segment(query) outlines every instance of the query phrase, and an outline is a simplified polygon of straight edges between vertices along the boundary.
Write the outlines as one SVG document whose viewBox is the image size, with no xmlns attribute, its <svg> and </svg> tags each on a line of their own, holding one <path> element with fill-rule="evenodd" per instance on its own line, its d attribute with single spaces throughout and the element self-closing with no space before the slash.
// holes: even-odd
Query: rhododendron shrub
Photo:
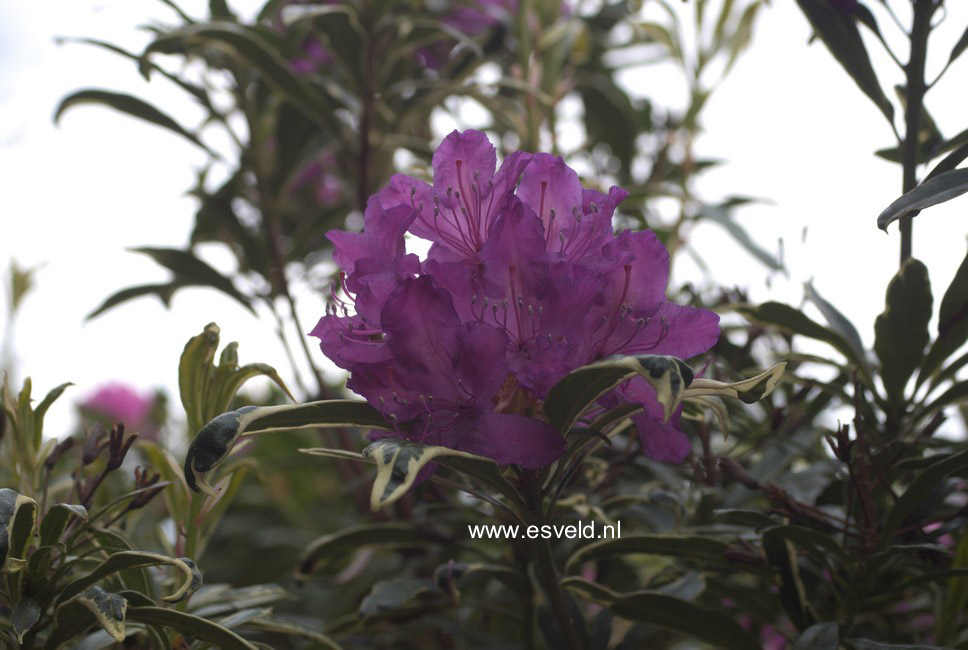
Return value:
<svg viewBox="0 0 968 650">
<path fill-rule="evenodd" d="M 422 443 L 440 445 L 527 467 L 540 467 L 558 458 L 565 447 L 562 436 L 542 420 L 542 402 L 551 387 L 575 369 L 613 355 L 655 354 L 687 358 L 707 351 L 719 338 L 718 316 L 711 311 L 680 305 L 665 299 L 670 255 L 652 231 L 613 233 L 612 215 L 628 193 L 613 186 L 607 194 L 583 187 L 576 173 L 558 156 L 517 152 L 507 157 L 496 172 L 496 151 L 483 132 L 470 130 L 447 135 L 433 156 L 433 185 L 399 174 L 366 205 L 363 233 L 330 231 L 342 283 L 313 332 L 326 356 L 351 373 L 347 385 L 393 422 L 414 421 L 408 436 Z M 602 407 L 627 402 L 641 403 L 645 410 L 634 417 L 646 455 L 658 460 L 680 462 L 692 445 L 678 426 L 678 413 L 666 423 L 653 387 L 643 378 L 634 378 L 599 399 Z M 406 251 L 406 233 L 432 241 L 426 260 Z"/>
</svg>

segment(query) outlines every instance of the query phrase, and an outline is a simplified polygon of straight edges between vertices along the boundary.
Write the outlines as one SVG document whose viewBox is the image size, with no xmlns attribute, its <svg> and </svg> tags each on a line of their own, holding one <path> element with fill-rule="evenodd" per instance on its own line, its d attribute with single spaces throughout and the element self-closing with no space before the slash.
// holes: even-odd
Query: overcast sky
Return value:
<svg viewBox="0 0 968 650">
<path fill-rule="evenodd" d="M 144 39 L 132 28 L 150 16 L 168 17 L 162 3 L 152 0 L 50 0 L 0 3 L 0 263 L 5 271 L 12 256 L 23 266 L 44 265 L 38 275 L 39 289 L 31 295 L 17 321 L 15 353 L 18 379 L 30 374 L 38 397 L 65 380 L 77 384 L 50 413 L 48 435 L 64 435 L 74 416 L 69 405 L 107 381 L 124 381 L 138 388 L 165 387 L 177 405 L 177 360 L 185 341 L 213 320 L 222 327 L 223 341 L 238 340 L 242 362 L 262 361 L 274 365 L 291 384 L 291 372 L 268 317 L 258 320 L 229 299 L 207 290 L 182 290 L 168 311 L 154 299 L 138 299 L 87 323 L 83 317 L 117 288 L 166 279 L 167 273 L 143 257 L 124 251 L 138 245 L 182 247 L 187 243 L 195 202 L 184 195 L 205 155 L 167 132 L 99 107 L 74 109 L 54 128 L 50 118 L 59 98 L 80 87 L 100 87 L 130 92 L 155 102 L 189 125 L 200 117 L 178 92 L 159 82 L 145 84 L 129 62 L 87 46 L 53 44 L 56 36 L 94 36 L 137 49 Z M 855 323 L 866 343 L 872 343 L 874 318 L 883 308 L 884 287 L 896 269 L 899 241 L 894 225 L 887 236 L 875 228 L 876 216 L 900 194 L 900 167 L 873 157 L 872 150 L 893 144 L 886 123 L 819 43 L 807 47 L 810 29 L 793 2 L 780 1 L 760 15 L 752 46 L 708 105 L 699 153 L 729 162 L 703 176 L 699 195 L 710 200 L 737 194 L 761 197 L 771 202 L 742 209 L 740 219 L 764 248 L 775 251 L 782 237 L 789 276 L 772 275 L 711 224 L 698 228 L 689 239 L 721 284 L 747 286 L 754 300 L 776 299 L 799 305 L 807 279 Z M 967 197 L 928 210 L 915 221 L 914 252 L 930 269 L 936 304 L 965 254 Z M 968 59 L 966 54 L 928 96 L 929 109 L 947 137 L 966 127 L 964 104 Z M 682 89 L 673 73 L 650 67 L 627 78 L 628 83 L 664 104 L 681 102 Z M 968 22 L 968 3 L 951 1 L 946 22 L 939 28 L 928 68 L 938 70 Z M 305 295 L 301 317 L 307 331 L 321 315 L 321 300 Z M 684 256 L 677 263 L 674 283 L 701 277 L 697 266 Z M 231 260 L 216 247 L 206 247 L 202 256 L 229 273 Z M 881 29 L 896 43 L 897 29 L 885 20 Z M 185 1 L 181 4 L 201 14 L 206 3 Z M 890 61 L 878 55 L 874 63 L 886 70 Z M 8 314 L 0 311 L 0 324 L 9 327 Z"/>
</svg>

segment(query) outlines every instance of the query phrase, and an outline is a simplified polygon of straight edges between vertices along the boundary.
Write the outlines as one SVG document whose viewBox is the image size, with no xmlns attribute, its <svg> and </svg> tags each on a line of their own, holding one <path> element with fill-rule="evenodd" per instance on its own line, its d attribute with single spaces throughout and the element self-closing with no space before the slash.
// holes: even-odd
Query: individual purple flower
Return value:
<svg viewBox="0 0 968 650">
<path fill-rule="evenodd" d="M 583 188 L 576 174 L 559 158 L 544 154 L 514 153 L 497 169 L 495 149 L 481 131 L 455 132 L 446 137 L 433 157 L 433 185 L 399 174 L 367 204 L 364 233 L 331 232 L 336 261 L 342 267 L 342 298 L 335 292 L 333 307 L 312 332 L 329 358 L 352 373 L 348 385 L 394 421 L 414 420 L 411 437 L 491 457 L 500 462 L 537 466 L 554 460 L 564 447 L 560 437 L 540 419 L 541 403 L 552 386 L 574 369 L 613 355 L 661 354 L 687 358 L 708 350 L 719 338 L 718 315 L 666 301 L 669 254 L 651 231 L 612 233 L 612 214 L 627 193 L 614 187 L 606 194 Z M 678 463 L 689 453 L 692 445 L 678 427 L 678 412 L 666 423 L 653 388 L 643 379 L 634 379 L 599 399 L 602 409 L 630 401 L 645 407 L 635 418 L 646 454 L 655 459 Z M 423 263 L 404 251 L 404 231 L 433 242 Z"/>
<path fill-rule="evenodd" d="M 128 431 L 139 434 L 143 439 L 156 439 L 159 431 L 159 423 L 154 415 L 157 400 L 155 396 L 140 393 L 128 385 L 118 382 L 112 382 L 99 387 L 92 395 L 79 404 L 81 411 L 102 420 L 109 427 L 121 422 Z"/>
</svg>

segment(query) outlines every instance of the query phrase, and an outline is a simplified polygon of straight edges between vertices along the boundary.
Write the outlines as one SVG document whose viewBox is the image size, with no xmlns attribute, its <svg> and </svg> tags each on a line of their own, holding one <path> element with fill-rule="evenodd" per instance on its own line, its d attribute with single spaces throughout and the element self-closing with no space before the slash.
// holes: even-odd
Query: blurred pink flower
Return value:
<svg viewBox="0 0 968 650">
<path fill-rule="evenodd" d="M 141 394 L 128 385 L 118 382 L 112 382 L 103 385 L 79 405 L 83 413 L 104 420 L 105 424 L 112 425 L 122 422 L 128 432 L 140 434 L 142 438 L 153 439 L 157 437 L 159 425 L 152 416 L 156 401 L 156 396 Z"/>
</svg>

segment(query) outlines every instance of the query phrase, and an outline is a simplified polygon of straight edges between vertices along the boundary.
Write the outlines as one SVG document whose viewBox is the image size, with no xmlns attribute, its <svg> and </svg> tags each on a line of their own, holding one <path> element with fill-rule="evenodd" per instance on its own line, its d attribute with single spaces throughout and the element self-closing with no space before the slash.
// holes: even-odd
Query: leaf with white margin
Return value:
<svg viewBox="0 0 968 650">
<path fill-rule="evenodd" d="M 491 459 L 439 446 L 428 446 L 399 439 L 387 438 L 373 443 L 363 450 L 363 456 L 374 459 L 377 466 L 377 474 L 371 494 L 371 508 L 376 511 L 402 497 L 413 485 L 420 471 L 431 461 L 439 462 L 460 472 L 481 479 L 511 498 L 517 498 L 514 489 L 501 475 L 497 463 Z"/>
<path fill-rule="evenodd" d="M 752 404 L 769 395 L 775 388 L 784 372 L 786 361 L 777 364 L 770 369 L 751 378 L 736 382 L 728 383 L 702 378 L 695 379 L 692 383 L 684 392 L 683 398 L 685 399 L 703 396 L 715 396 L 736 398 L 747 404 Z"/>
<path fill-rule="evenodd" d="M 0 573 L 14 573 L 20 570 L 25 562 L 23 555 L 36 523 L 37 506 L 36 501 L 8 488 L 1 488 L 0 493 Z"/>
<path fill-rule="evenodd" d="M 912 217 L 923 209 L 949 200 L 968 192 L 968 168 L 949 170 L 926 180 L 894 201 L 878 216 L 877 226 L 885 232 L 889 224 L 913 212 Z"/>
<path fill-rule="evenodd" d="M 125 625 L 127 602 L 121 595 L 109 592 L 98 586 L 91 586 L 86 590 L 58 606 L 56 610 L 54 628 L 45 646 L 49 650 L 55 650 L 67 643 L 74 641 L 96 623 L 119 643 L 124 641 L 126 634 Z"/>
<path fill-rule="evenodd" d="M 126 569 L 165 565 L 174 567 L 182 573 L 184 579 L 178 589 L 173 593 L 161 599 L 165 601 L 174 603 L 185 599 L 202 585 L 202 575 L 190 558 L 173 558 L 159 554 L 136 551 L 120 551 L 113 554 L 84 576 L 76 579 L 61 590 L 59 600 L 63 602 L 82 592 L 99 581 L 110 575 Z"/>
<path fill-rule="evenodd" d="M 186 455 L 184 467 L 185 481 L 192 490 L 212 496 L 218 496 L 217 492 L 204 477 L 224 460 L 241 437 L 245 435 L 310 428 L 347 427 L 360 427 L 370 429 L 392 430 L 393 426 L 375 409 L 365 402 L 354 400 L 329 400 L 302 404 L 261 407 L 248 406 L 219 415 L 202 427 L 194 438 Z"/>
<path fill-rule="evenodd" d="M 637 377 L 643 377 L 655 388 L 657 400 L 663 406 L 665 422 L 669 419 L 679 404 L 687 387 L 692 383 L 694 373 L 685 362 L 675 357 L 663 355 L 642 355 L 638 356 L 612 356 L 574 370 L 552 387 L 544 404 L 544 412 L 552 426 L 565 435 L 583 412 L 609 391 L 625 381 Z"/>
</svg>

